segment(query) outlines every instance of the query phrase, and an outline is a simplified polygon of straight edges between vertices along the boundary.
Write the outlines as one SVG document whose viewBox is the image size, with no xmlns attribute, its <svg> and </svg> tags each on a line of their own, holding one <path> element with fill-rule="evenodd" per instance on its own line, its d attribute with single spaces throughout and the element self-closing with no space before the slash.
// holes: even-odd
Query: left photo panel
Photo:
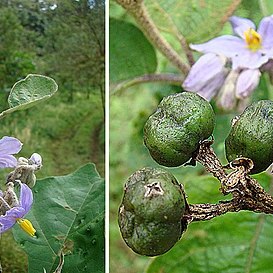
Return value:
<svg viewBox="0 0 273 273">
<path fill-rule="evenodd" d="M 105 0 L 0 0 L 0 121 L 1 125 L 0 144 L 0 273 L 59 273 L 82 272 L 105 273 L 105 83 Z"/>
</svg>

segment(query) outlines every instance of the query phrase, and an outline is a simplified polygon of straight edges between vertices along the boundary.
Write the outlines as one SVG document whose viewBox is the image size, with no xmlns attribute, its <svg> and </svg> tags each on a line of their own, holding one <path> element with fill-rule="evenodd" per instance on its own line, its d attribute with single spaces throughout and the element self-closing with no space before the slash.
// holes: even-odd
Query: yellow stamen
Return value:
<svg viewBox="0 0 273 273">
<path fill-rule="evenodd" d="M 244 32 L 245 40 L 249 49 L 253 51 L 256 51 L 261 48 L 262 39 L 261 37 L 254 29 L 250 28 L 248 30 Z"/>
<path fill-rule="evenodd" d="M 36 231 L 32 224 L 29 220 L 20 218 L 16 220 L 18 221 L 17 222 L 23 230 L 31 236 L 34 237 L 34 236 L 36 232 Z"/>
</svg>

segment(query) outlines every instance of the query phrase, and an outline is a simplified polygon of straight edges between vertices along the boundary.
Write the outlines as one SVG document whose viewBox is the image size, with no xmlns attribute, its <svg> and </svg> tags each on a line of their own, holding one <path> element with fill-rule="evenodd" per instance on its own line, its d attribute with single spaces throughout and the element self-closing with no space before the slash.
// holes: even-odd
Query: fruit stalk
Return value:
<svg viewBox="0 0 273 273">
<path fill-rule="evenodd" d="M 225 180 L 226 180 L 227 174 L 223 168 L 223 166 L 214 152 L 211 146 L 213 144 L 213 140 L 205 140 L 200 143 L 198 153 L 194 159 L 203 165 L 208 172 L 209 172 L 221 182 Z"/>
<path fill-rule="evenodd" d="M 221 190 L 224 195 L 231 193 L 232 195 L 232 199 L 228 201 L 221 201 L 217 204 L 190 204 L 183 218 L 188 223 L 196 221 L 202 221 L 209 220 L 217 216 L 219 216 L 228 212 L 237 212 L 241 210 L 249 210 L 258 213 L 273 214 L 273 197 L 265 191 L 258 181 L 248 176 L 249 170 L 245 169 L 240 166 L 228 174 L 222 165 L 211 147 L 212 141 L 205 140 L 200 145 L 198 153 L 195 158 L 195 160 L 202 164 L 208 172 L 209 172 L 219 180 L 221 184 Z"/>
</svg>

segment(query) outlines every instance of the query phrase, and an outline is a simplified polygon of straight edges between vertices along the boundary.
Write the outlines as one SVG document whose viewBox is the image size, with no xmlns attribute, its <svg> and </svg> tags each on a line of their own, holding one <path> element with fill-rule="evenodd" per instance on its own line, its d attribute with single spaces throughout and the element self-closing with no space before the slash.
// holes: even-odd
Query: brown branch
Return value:
<svg viewBox="0 0 273 273">
<path fill-rule="evenodd" d="M 174 65 L 185 75 L 187 75 L 190 69 L 188 65 L 184 63 L 180 56 L 173 48 L 168 42 L 161 34 L 157 27 L 150 17 L 146 8 L 142 0 L 116 0 L 116 2 L 125 8 L 135 19 L 138 24 L 142 29 L 145 35 L 158 50 Z"/>
<path fill-rule="evenodd" d="M 206 170 L 212 174 L 220 181 L 222 181 L 226 179 L 227 175 L 223 167 L 218 158 L 214 152 L 211 146 L 213 144 L 213 140 L 205 140 L 200 144 L 198 153 L 195 158 L 195 160 L 199 162 L 204 166 Z"/>
<path fill-rule="evenodd" d="M 232 199 L 228 201 L 223 201 L 216 204 L 192 204 L 188 205 L 183 219 L 186 224 L 196 221 L 200 221 L 209 220 L 213 218 L 224 214 L 228 212 L 237 212 L 241 210 L 246 210 L 258 213 L 273 214 L 273 197 L 265 191 L 258 181 L 248 175 L 254 163 L 249 159 L 245 158 L 239 158 L 230 163 L 230 168 L 233 170 L 228 174 L 222 165 L 211 147 L 212 141 L 204 140 L 200 145 L 197 155 L 195 155 L 193 159 L 201 163 L 205 168 L 209 172 L 217 178 L 221 184 L 221 190 L 223 194 L 232 193 Z"/>
</svg>

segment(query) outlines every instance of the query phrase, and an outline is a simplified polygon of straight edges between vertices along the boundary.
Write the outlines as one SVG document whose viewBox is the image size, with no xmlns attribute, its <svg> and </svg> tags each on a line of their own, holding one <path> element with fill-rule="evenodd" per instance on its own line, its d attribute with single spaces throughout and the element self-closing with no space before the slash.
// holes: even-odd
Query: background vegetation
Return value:
<svg viewBox="0 0 273 273">
<path fill-rule="evenodd" d="M 104 176 L 104 52 L 104 23 L 105 1 L 97 0 L 3 0 L 0 3 L 0 111 L 7 108 L 7 97 L 13 84 L 30 73 L 41 74 L 53 77 L 59 86 L 59 90 L 53 98 L 38 106 L 25 111 L 16 112 L 1 121 L 1 136 L 7 135 L 17 137 L 24 145 L 20 156 L 28 157 L 34 152 L 40 153 L 43 158 L 43 168 L 37 175 L 39 179 L 46 176 L 67 174 L 74 171 L 86 162 L 94 162 L 101 176 Z M 15 243 L 11 232 L 6 232 L 0 238 L 0 255 L 3 272 L 27 272 L 27 256 L 18 248 L 14 247 Z M 4 177 L 8 171 L 2 172 L 0 185 L 4 183 Z"/>
<path fill-rule="evenodd" d="M 172 250 L 156 259 L 137 255 L 127 247 L 120 235 L 117 220 L 118 208 L 122 198 L 124 182 L 135 171 L 145 166 L 160 167 L 150 157 L 148 151 L 143 144 L 143 127 L 147 119 L 154 111 L 160 100 L 166 95 L 183 91 L 180 86 L 154 82 L 136 85 L 136 78 L 148 73 L 172 73 L 182 77 L 181 73 L 166 60 L 162 55 L 144 36 L 136 21 L 122 8 L 114 1 L 110 1 L 110 77 L 111 81 L 110 98 L 110 209 L 110 272 L 129 273 L 148 272 L 152 273 L 197 272 L 271 272 L 273 265 L 273 253 L 270 249 L 273 242 L 270 232 L 273 218 L 271 215 L 260 215 L 248 212 L 231 213 L 206 222 L 196 223 L 191 224 L 186 232 Z M 233 33 L 226 17 L 228 13 L 250 18 L 257 24 L 263 16 L 273 14 L 272 1 L 257 1 L 253 0 L 237 1 L 177 1 L 145 0 L 144 2 L 152 18 L 159 28 L 160 32 L 167 40 L 181 55 L 185 59 L 181 46 L 177 41 L 177 33 L 181 32 L 185 37 L 187 42 L 200 43 L 219 35 Z M 215 203 L 231 196 L 223 197 L 218 189 L 219 185 L 218 181 L 206 173 L 201 165 L 167 169 L 184 185 L 190 203 Z M 224 152 L 224 141 L 228 134 L 231 119 L 242 110 L 237 109 L 233 112 L 225 113 L 216 107 L 214 102 L 212 102 L 217 118 L 214 134 L 215 142 L 213 147 L 223 164 L 227 163 Z M 267 77 L 263 77 L 251 100 L 266 99 L 273 99 L 272 87 Z M 267 173 L 263 173 L 254 177 L 272 194 L 272 176 Z"/>
</svg>

